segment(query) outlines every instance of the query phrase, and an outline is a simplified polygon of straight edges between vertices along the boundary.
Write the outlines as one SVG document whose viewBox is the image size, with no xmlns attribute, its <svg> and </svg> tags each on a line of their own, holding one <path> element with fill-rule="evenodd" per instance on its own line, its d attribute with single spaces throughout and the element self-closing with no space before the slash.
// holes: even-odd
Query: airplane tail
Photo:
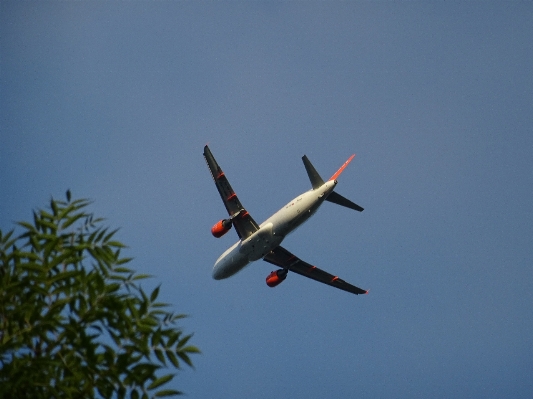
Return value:
<svg viewBox="0 0 533 399">
<path fill-rule="evenodd" d="M 333 191 L 329 195 L 325 200 L 357 211 L 361 212 L 365 209 L 360 206 L 354 203 L 348 199 L 337 193 Z"/>
<path fill-rule="evenodd" d="M 313 189 L 316 189 L 324 185 L 324 182 L 314 167 L 308 159 L 306 155 L 305 154 L 302 158 L 305 167 L 312 185 Z"/>
<path fill-rule="evenodd" d="M 320 187 L 325 184 L 323 180 L 319 174 L 306 156 L 304 155 L 302 158 L 305 167 L 313 188 L 314 190 Z M 365 209 L 354 203 L 348 199 L 337 193 L 332 191 L 325 200 L 351 209 L 361 212 Z M 339 169 L 328 181 L 335 181 L 342 172 L 355 156 L 354 153 Z"/>
</svg>

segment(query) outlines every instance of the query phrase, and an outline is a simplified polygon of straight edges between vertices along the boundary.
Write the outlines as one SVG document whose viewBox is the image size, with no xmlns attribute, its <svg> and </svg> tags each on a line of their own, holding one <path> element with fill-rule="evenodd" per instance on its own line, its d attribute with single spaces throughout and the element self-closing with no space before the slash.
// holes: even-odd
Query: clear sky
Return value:
<svg viewBox="0 0 533 399">
<path fill-rule="evenodd" d="M 377 2 L 0 2 L 0 227 L 8 231 L 14 221 L 31 219 L 31 210 L 71 189 L 74 197 L 94 198 L 93 211 L 121 230 L 117 238 L 128 244 L 133 269 L 155 275 L 146 288 L 162 283 L 161 298 L 191 317 L 182 323 L 204 354 L 193 358 L 197 370 L 183 369 L 174 384 L 193 398 L 317 398 L 334 397 L 393 398 L 532 398 L 533 388 L 533 3 L 529 2 Z M 328 203 L 282 245 L 299 257 L 370 291 L 370 295 L 355 296 L 295 275 L 273 290 L 264 281 L 272 266 L 260 260 L 226 281 L 213 281 L 210 270 L 218 256 L 237 239 L 233 231 L 217 241 L 208 230 L 226 214 L 201 153 L 207 141 L 246 209 L 260 222 L 310 186 L 301 158 L 305 153 L 325 179 L 353 153 L 358 154 L 340 178 L 336 191 L 366 208 L 362 214 Z"/>
</svg>

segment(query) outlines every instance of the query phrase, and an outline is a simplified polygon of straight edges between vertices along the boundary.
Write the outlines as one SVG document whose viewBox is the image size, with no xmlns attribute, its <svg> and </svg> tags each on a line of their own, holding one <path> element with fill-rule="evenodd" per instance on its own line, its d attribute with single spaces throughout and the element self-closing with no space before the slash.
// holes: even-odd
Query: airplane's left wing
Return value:
<svg viewBox="0 0 533 399">
<path fill-rule="evenodd" d="M 343 280 L 338 277 L 328 273 L 310 264 L 303 261 L 282 247 L 279 246 L 262 258 L 267 262 L 301 275 L 312 279 L 331 286 L 357 295 L 360 294 L 367 294 L 367 291 L 352 285 Z"/>
<path fill-rule="evenodd" d="M 260 228 L 258 225 L 241 204 L 224 173 L 213 156 L 207 145 L 205 145 L 203 154 L 219 193 L 240 239 L 245 239 L 247 238 Z"/>
</svg>

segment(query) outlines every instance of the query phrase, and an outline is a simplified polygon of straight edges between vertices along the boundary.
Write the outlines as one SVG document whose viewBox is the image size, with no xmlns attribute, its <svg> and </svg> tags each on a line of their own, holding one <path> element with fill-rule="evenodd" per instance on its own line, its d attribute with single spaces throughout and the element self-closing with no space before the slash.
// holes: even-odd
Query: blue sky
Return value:
<svg viewBox="0 0 533 399">
<path fill-rule="evenodd" d="M 533 6 L 531 2 L 405 3 L 377 2 L 1 2 L 0 12 L 0 228 L 6 230 L 70 188 L 74 196 L 94 199 L 93 211 L 121 230 L 118 238 L 129 245 L 135 270 L 155 275 L 147 287 L 162 283 L 161 297 L 178 311 L 191 315 L 182 325 L 204 353 L 193 360 L 197 369 L 180 371 L 174 385 L 192 397 L 278 398 L 304 397 L 433 398 L 531 398 L 533 394 L 533 207 Z M 362 214 L 328 203 L 282 245 L 303 259 L 370 291 L 368 296 L 354 296 L 294 275 L 273 290 L 264 281 L 272 267 L 257 261 L 229 280 L 213 281 L 210 270 L 217 257 L 237 239 L 233 231 L 216 241 L 208 229 L 226 214 L 201 154 L 207 141 L 245 207 L 259 223 L 310 185 L 300 157 L 305 153 L 324 177 L 329 177 L 354 152 L 357 156 L 339 179 L 338 192 L 366 208 Z"/>
</svg>

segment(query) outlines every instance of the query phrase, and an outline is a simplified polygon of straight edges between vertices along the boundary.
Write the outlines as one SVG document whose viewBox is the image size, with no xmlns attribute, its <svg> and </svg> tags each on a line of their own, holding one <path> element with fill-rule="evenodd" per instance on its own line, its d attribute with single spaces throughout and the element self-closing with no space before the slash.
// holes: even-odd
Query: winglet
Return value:
<svg viewBox="0 0 533 399">
<path fill-rule="evenodd" d="M 203 151 L 204 158 L 207 164 L 209 169 L 214 181 L 222 171 L 219 166 L 212 154 L 207 144 L 204 147 L 204 153 Z"/>
<path fill-rule="evenodd" d="M 332 180 L 336 180 L 346 167 L 352 160 L 355 156 L 355 154 L 353 154 L 339 169 L 329 180 L 332 181 Z"/>
</svg>

